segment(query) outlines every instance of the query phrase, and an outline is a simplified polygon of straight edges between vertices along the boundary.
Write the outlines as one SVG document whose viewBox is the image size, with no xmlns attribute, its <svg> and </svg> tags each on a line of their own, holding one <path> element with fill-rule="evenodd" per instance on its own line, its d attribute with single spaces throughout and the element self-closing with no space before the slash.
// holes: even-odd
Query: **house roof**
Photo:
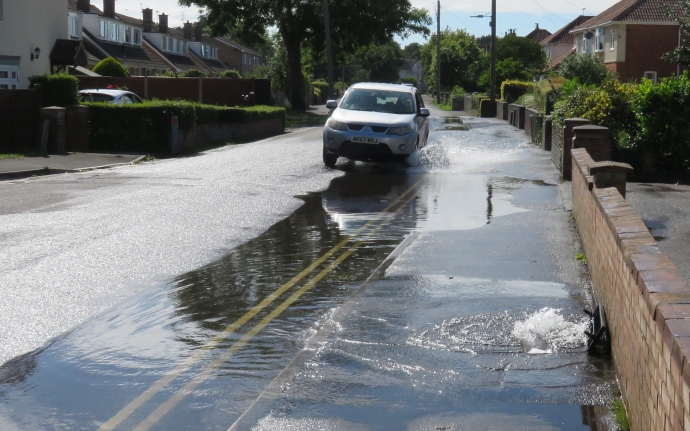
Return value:
<svg viewBox="0 0 690 431">
<path fill-rule="evenodd" d="M 83 45 L 82 41 L 78 40 L 58 39 L 53 47 L 49 56 L 51 65 L 60 66 L 86 66 L 88 63 L 88 57 Z"/>
<path fill-rule="evenodd" d="M 572 32 L 583 30 L 612 22 L 633 22 L 648 23 L 652 22 L 667 23 L 675 22 L 667 17 L 661 6 L 663 2 L 670 7 L 675 8 L 680 6 L 680 0 L 622 0 L 595 17 L 580 25 L 573 29 Z"/>
<path fill-rule="evenodd" d="M 235 47 L 246 52 L 246 53 L 254 55 L 261 57 L 264 57 L 259 53 L 249 48 L 243 46 L 237 43 L 226 38 L 220 37 L 218 37 L 214 39 L 216 39 L 220 41 Z"/>
<path fill-rule="evenodd" d="M 417 63 L 414 59 L 405 59 L 402 66 L 402 70 L 407 70 L 411 71 Z"/>
<path fill-rule="evenodd" d="M 575 43 L 575 39 L 574 35 L 570 33 L 571 30 L 580 25 L 595 17 L 591 16 L 581 15 L 545 39 L 541 41 L 541 45 L 558 44 L 571 44 L 571 45 Z"/>
<path fill-rule="evenodd" d="M 68 11 L 72 12 L 76 12 L 78 11 L 77 6 L 77 0 L 68 0 Z M 90 13 L 92 13 L 102 15 L 102 11 L 95 6 L 94 5 L 90 5 Z"/>
<path fill-rule="evenodd" d="M 548 30 L 542 29 L 539 28 L 538 23 L 536 27 L 531 33 L 525 36 L 525 37 L 539 43 L 543 40 L 551 35 L 551 34 Z"/>
<path fill-rule="evenodd" d="M 564 59 L 570 55 L 575 53 L 577 48 L 573 47 L 572 47 L 567 50 L 559 55 L 551 59 L 549 65 L 549 70 L 554 70 L 558 69 L 560 64 Z"/>
<path fill-rule="evenodd" d="M 106 42 L 99 40 L 95 37 L 87 30 L 83 28 L 83 33 L 86 37 L 84 39 L 84 44 L 87 52 L 99 60 L 109 57 L 113 57 L 126 67 L 158 69 L 169 69 L 170 67 L 157 58 L 155 54 L 144 45 L 140 46 Z"/>
</svg>

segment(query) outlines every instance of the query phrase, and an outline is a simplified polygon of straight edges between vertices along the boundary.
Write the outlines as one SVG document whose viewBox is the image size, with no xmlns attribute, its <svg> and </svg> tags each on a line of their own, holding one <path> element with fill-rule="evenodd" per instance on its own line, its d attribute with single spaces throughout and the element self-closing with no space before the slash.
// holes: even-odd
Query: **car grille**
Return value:
<svg viewBox="0 0 690 431">
<path fill-rule="evenodd" d="M 369 153 L 374 154 L 389 155 L 393 154 L 391 150 L 388 145 L 382 143 L 377 145 L 373 144 L 355 143 L 349 141 L 345 141 L 341 146 L 339 150 L 342 153 Z"/>
<path fill-rule="evenodd" d="M 369 126 L 374 133 L 383 133 L 387 132 L 388 128 L 389 127 L 383 126 Z M 358 124 L 347 124 L 348 129 L 352 131 L 361 131 L 365 126 L 366 125 Z"/>
</svg>

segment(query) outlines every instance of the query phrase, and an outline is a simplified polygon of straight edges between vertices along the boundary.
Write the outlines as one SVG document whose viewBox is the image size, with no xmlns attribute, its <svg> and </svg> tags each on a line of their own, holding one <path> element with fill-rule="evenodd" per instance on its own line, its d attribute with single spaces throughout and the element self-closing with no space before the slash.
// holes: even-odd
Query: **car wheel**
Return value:
<svg viewBox="0 0 690 431">
<path fill-rule="evenodd" d="M 326 166 L 330 168 L 334 167 L 336 163 L 338 158 L 337 154 L 334 154 L 328 153 L 324 146 L 323 153 L 323 161 L 325 165 Z"/>
</svg>

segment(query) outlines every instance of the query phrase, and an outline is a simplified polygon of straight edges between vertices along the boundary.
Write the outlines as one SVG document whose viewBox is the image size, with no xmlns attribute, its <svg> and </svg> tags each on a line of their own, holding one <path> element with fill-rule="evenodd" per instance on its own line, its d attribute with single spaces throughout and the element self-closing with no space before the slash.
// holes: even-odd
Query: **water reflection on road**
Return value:
<svg viewBox="0 0 690 431">
<path fill-rule="evenodd" d="M 216 368 L 171 410 L 151 424 L 152 429 L 191 429 L 224 430 L 241 415 L 339 307 L 410 232 L 476 231 L 499 218 L 555 209 L 558 189 L 542 179 L 531 179 L 516 166 L 525 149 L 510 133 L 476 122 L 470 130 L 438 130 L 412 167 L 383 164 L 340 163 L 344 175 L 333 180 L 326 191 L 300 197 L 305 202 L 295 213 L 214 263 L 181 276 L 124 303 L 37 351 L 8 363 L 0 369 L 0 429 L 92 429 L 100 426 L 176 367 L 181 371 L 120 421 L 117 429 L 133 429 L 242 339 L 254 322 L 271 314 L 273 306 L 260 309 L 253 321 L 229 332 L 235 322 L 348 237 L 379 218 L 391 204 L 396 204 L 396 215 L 324 277 Z M 593 396 L 572 398 L 572 388 L 584 384 L 577 372 L 593 375 L 584 382 L 594 392 L 605 391 L 610 378 L 606 363 L 588 363 L 580 343 L 559 343 L 558 334 L 533 332 L 527 327 L 516 333 L 516 324 L 535 316 L 544 307 L 561 310 L 561 321 L 550 316 L 564 334 L 581 323 L 581 300 L 573 300 L 572 288 L 553 282 L 498 281 L 464 274 L 413 274 L 394 268 L 389 276 L 371 289 L 368 302 L 342 324 L 343 335 L 315 356 L 312 365 L 298 372 L 307 374 L 286 403 L 279 403 L 279 414 L 260 417 L 258 429 L 424 429 L 424 404 L 433 403 L 432 411 L 457 411 L 457 416 L 446 420 L 455 429 L 480 429 L 487 413 L 508 418 L 520 410 L 509 403 L 528 399 L 554 401 L 552 417 L 562 416 L 579 422 L 579 404 L 598 405 L 603 401 Z M 386 401 L 390 413 L 363 417 L 366 427 L 351 420 L 363 410 L 322 404 L 326 399 L 338 404 L 347 391 L 355 391 L 351 400 L 358 409 L 374 399 Z M 408 312 L 409 298 L 417 296 L 425 301 L 416 312 Z M 520 405 L 524 414 L 543 414 L 541 407 Z M 523 356 L 532 348 L 561 354 Z M 420 406 L 401 415 L 400 407 L 412 402 Z M 558 428 L 540 428 L 537 420 L 533 429 L 581 429 L 575 425 Z M 414 185 L 409 200 L 395 201 Z M 525 350 L 525 341 L 531 336 L 541 337 Z M 304 419 L 286 419 L 292 411 L 304 415 Z M 391 359 L 409 350 L 410 354 L 405 361 Z M 423 356 L 420 351 L 443 352 L 440 356 Z M 424 396 L 411 388 L 426 385 Z M 567 369 L 555 375 L 544 369 Z M 540 379 L 550 382 L 540 389 Z M 471 408 L 476 403 L 484 413 Z"/>
</svg>

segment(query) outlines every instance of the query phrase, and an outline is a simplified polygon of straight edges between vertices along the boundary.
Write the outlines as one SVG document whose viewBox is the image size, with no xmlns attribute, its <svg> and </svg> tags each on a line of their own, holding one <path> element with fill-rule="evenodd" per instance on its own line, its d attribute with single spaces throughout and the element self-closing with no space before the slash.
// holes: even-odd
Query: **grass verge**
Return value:
<svg viewBox="0 0 690 431">
<path fill-rule="evenodd" d="M 630 431 L 630 427 L 625 407 L 621 399 L 617 398 L 614 402 L 611 408 L 614 414 L 615 421 L 619 427 L 620 431 Z"/>
<path fill-rule="evenodd" d="M 46 156 L 45 152 L 40 151 L 36 150 L 25 150 L 21 153 L 0 153 L 0 160 L 4 160 L 19 159 L 29 157 L 37 157 Z"/>
</svg>

